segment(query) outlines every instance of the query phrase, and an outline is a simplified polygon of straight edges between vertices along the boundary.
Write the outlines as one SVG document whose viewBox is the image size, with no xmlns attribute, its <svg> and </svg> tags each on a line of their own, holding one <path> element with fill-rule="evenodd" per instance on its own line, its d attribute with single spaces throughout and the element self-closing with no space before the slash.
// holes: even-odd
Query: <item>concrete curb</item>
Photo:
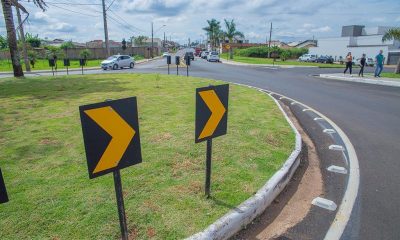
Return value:
<svg viewBox="0 0 400 240">
<path fill-rule="evenodd" d="M 50 73 L 53 71 L 51 70 L 36 70 L 38 71 L 34 71 L 28 72 L 24 71 L 24 74 L 33 74 L 46 73 Z M 156 57 L 152 59 L 144 59 L 136 61 L 135 64 L 141 64 L 149 62 L 155 60 L 162 58 L 160 57 Z M 101 70 L 101 67 L 89 67 L 82 70 L 86 71 L 95 70 Z M 81 71 L 82 69 L 80 68 L 72 68 L 67 70 L 69 71 L 70 72 Z M 11 71 L 8 72 L 0 72 L 0 75 L 9 75 L 14 73 Z M 68 71 L 65 69 L 61 69 L 56 71 L 59 73 L 60 72 L 66 72 Z"/>
<path fill-rule="evenodd" d="M 300 135 L 294 125 L 280 105 L 277 100 L 268 94 L 275 102 L 285 117 L 295 134 L 295 148 L 280 170 L 278 170 L 256 194 L 241 204 L 235 209 L 230 211 L 225 215 L 209 226 L 203 231 L 189 237 L 188 240 L 211 239 L 220 240 L 227 239 L 237 233 L 244 227 L 250 223 L 258 216 L 265 211 L 265 210 L 287 185 L 300 163 L 300 156 L 302 145 L 302 140 Z M 236 84 L 256 89 L 266 94 L 262 89 L 240 84 Z"/>
<path fill-rule="evenodd" d="M 318 77 L 326 79 L 329 79 L 343 81 L 354 82 L 379 85 L 387 86 L 400 87 L 400 81 L 392 80 L 371 79 L 366 78 L 354 77 L 350 77 L 340 76 L 328 74 L 320 74 Z"/>
<path fill-rule="evenodd" d="M 221 57 L 220 61 L 225 64 L 240 66 L 245 66 L 262 67 L 266 67 L 283 68 L 318 68 L 318 66 L 310 66 L 292 65 L 282 65 L 264 64 L 255 64 L 236 62 L 232 61 L 223 59 Z"/>
</svg>

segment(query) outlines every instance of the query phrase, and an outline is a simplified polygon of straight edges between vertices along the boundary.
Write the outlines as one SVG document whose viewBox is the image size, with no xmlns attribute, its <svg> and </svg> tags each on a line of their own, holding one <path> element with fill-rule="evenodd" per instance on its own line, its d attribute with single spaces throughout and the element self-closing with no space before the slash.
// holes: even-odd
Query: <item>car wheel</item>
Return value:
<svg viewBox="0 0 400 240">
<path fill-rule="evenodd" d="M 130 63 L 130 68 L 134 68 L 134 63 L 132 63 L 134 62 Z"/>
<path fill-rule="evenodd" d="M 103 70 L 107 70 L 107 68 L 103 68 Z"/>
<path fill-rule="evenodd" d="M 113 70 L 117 70 L 118 69 L 118 65 L 116 64 L 113 65 Z"/>
</svg>

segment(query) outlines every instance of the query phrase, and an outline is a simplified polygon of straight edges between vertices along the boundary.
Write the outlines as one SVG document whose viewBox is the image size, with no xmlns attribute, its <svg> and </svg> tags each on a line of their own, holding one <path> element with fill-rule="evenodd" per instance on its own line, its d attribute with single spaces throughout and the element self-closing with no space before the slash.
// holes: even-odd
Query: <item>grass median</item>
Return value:
<svg viewBox="0 0 400 240">
<path fill-rule="evenodd" d="M 180 239 L 200 231 L 255 193 L 282 165 L 294 148 L 294 135 L 279 109 L 269 97 L 255 90 L 235 85 L 230 86 L 228 134 L 213 140 L 212 186 L 212 199 L 204 198 L 205 143 L 194 144 L 195 88 L 222 83 L 205 79 L 181 77 L 153 74 L 105 74 L 101 75 L 48 77 L 0 80 L 0 100 L 2 104 L 0 111 L 0 163 L 8 190 L 10 202 L 0 205 L 0 239 L 119 239 L 119 225 L 112 174 L 90 180 L 88 177 L 78 107 L 82 105 L 137 95 L 143 160 L 141 164 L 121 170 L 125 206 L 131 238 L 144 239 Z"/>
<path fill-rule="evenodd" d="M 235 55 L 232 61 L 233 61 L 252 64 L 266 64 L 285 65 L 306 66 L 313 66 L 323 68 L 344 68 L 344 65 L 336 64 L 326 64 L 322 63 L 306 62 L 301 62 L 294 60 L 290 60 L 282 61 L 278 59 L 274 62 L 272 58 L 263 58 L 249 57 L 237 56 Z M 225 53 L 221 55 L 222 60 L 223 59 L 227 59 L 228 55 Z"/>
</svg>

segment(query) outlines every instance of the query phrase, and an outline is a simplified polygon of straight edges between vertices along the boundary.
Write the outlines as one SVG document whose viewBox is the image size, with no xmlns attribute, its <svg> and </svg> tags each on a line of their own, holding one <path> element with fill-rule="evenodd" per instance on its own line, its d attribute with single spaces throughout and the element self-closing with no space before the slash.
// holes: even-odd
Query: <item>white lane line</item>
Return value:
<svg viewBox="0 0 400 240">
<path fill-rule="evenodd" d="M 304 112 L 308 111 L 312 111 L 313 110 L 307 108 L 302 110 Z"/>
<path fill-rule="evenodd" d="M 278 99 L 281 100 L 285 98 L 286 97 L 282 96 Z"/>
<path fill-rule="evenodd" d="M 335 211 L 337 207 L 337 205 L 332 201 L 324 198 L 318 197 L 314 199 L 313 198 L 312 204 L 319 207 L 332 211 Z"/>
<path fill-rule="evenodd" d="M 298 102 L 292 102 L 291 105 L 294 105 Z"/>
<path fill-rule="evenodd" d="M 357 155 L 353 145 L 347 136 L 340 127 L 336 125 L 333 121 L 318 111 L 308 106 L 307 107 L 311 109 L 318 115 L 323 119 L 327 121 L 337 132 L 346 147 L 347 152 L 349 157 L 348 160 L 349 167 L 348 169 L 349 173 L 349 177 L 345 193 L 340 204 L 334 220 L 327 232 L 325 236 L 324 240 L 340 239 L 350 218 L 352 210 L 356 200 L 358 192 L 360 179 L 359 164 Z M 306 106 L 293 99 L 286 96 L 287 99 L 291 101 L 296 102 L 301 105 Z M 272 93 L 271 91 L 263 90 Z"/>
<path fill-rule="evenodd" d="M 343 151 L 345 150 L 343 146 L 339 145 L 330 145 L 329 148 L 330 150 Z"/>
<path fill-rule="evenodd" d="M 316 121 L 320 120 L 324 120 L 325 119 L 320 117 L 316 117 L 312 120 Z"/>
<path fill-rule="evenodd" d="M 347 174 L 347 170 L 346 168 L 334 165 L 329 166 L 327 169 L 327 170 L 331 172 L 339 173 L 343 174 Z"/>
<path fill-rule="evenodd" d="M 326 133 L 335 133 L 337 132 L 333 129 L 324 129 L 323 132 Z"/>
</svg>

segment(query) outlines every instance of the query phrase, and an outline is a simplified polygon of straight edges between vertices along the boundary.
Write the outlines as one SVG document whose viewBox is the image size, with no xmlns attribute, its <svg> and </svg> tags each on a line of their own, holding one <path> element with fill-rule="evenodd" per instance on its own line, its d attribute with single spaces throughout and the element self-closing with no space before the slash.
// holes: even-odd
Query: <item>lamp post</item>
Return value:
<svg viewBox="0 0 400 240">
<path fill-rule="evenodd" d="M 166 26 L 165 24 L 163 25 L 155 31 L 152 29 L 154 29 L 154 25 L 152 21 L 151 23 L 151 36 L 152 34 L 151 41 L 151 58 L 154 58 L 154 48 L 153 50 L 154 46 L 154 34 L 158 32 L 161 29 Z"/>
</svg>

